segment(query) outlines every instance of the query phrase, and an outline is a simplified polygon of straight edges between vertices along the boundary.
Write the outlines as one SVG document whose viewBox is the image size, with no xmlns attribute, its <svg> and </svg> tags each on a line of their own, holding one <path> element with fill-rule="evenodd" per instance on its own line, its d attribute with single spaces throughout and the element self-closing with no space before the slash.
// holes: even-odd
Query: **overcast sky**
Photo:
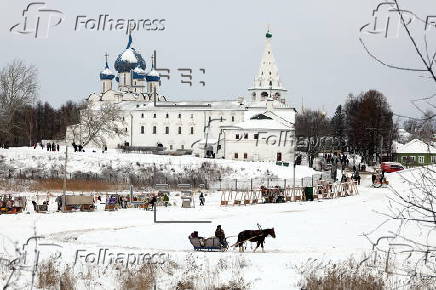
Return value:
<svg viewBox="0 0 436 290">
<path fill-rule="evenodd" d="M 413 99 L 427 96 L 436 92 L 436 84 L 419 73 L 397 71 L 381 66 L 366 54 L 359 41 L 360 35 L 366 40 L 370 48 L 380 56 L 392 63 L 411 66 L 420 66 L 415 53 L 403 34 L 387 39 L 380 35 L 363 34 L 358 31 L 363 25 L 373 22 L 372 12 L 381 1 L 370 0 L 238 1 L 223 0 L 219 1 L 139 1 L 45 1 L 47 8 L 62 11 L 63 20 L 58 26 L 50 28 L 47 38 L 9 32 L 11 26 L 23 22 L 22 12 L 31 1 L 1 0 L 0 5 L 0 67 L 17 57 L 38 67 L 41 86 L 40 99 L 57 106 L 68 100 L 81 101 L 92 92 L 100 90 L 99 73 L 104 67 L 104 53 L 109 53 L 109 65 L 112 70 L 115 57 L 126 48 L 127 40 L 125 31 L 95 31 L 83 29 L 83 24 L 79 25 L 79 31 L 74 30 L 77 16 L 85 16 L 80 19 L 98 19 L 100 14 L 107 14 L 114 19 L 164 19 L 164 31 L 152 31 L 140 30 L 133 33 L 133 46 L 141 51 L 150 69 L 149 58 L 156 49 L 158 67 L 169 68 L 171 80 L 163 82 L 162 94 L 174 100 L 199 100 L 232 99 L 246 94 L 258 69 L 263 49 L 267 24 L 271 27 L 273 49 L 283 84 L 288 90 L 288 101 L 299 109 L 303 101 L 305 107 L 324 110 L 331 114 L 337 105 L 343 103 L 349 93 L 357 94 L 368 89 L 376 89 L 384 92 L 396 113 L 417 115 L 409 101 Z M 401 0 L 402 8 L 414 10 L 422 19 L 436 14 L 436 4 L 434 0 Z M 182 84 L 178 68 L 193 68 L 193 86 Z M 418 38 L 422 39 L 425 24 L 416 22 L 414 28 Z M 430 46 L 436 35 L 436 28 L 428 33 Z M 205 68 L 207 73 L 201 74 L 199 68 Z M 202 86 L 199 81 L 206 81 L 206 86 Z"/>
</svg>

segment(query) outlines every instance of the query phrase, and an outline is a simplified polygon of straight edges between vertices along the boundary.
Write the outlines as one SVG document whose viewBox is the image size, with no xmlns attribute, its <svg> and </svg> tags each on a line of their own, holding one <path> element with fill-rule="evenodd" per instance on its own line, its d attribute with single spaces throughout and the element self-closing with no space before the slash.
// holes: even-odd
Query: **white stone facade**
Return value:
<svg viewBox="0 0 436 290">
<path fill-rule="evenodd" d="M 212 157 L 252 161 L 275 161 L 279 158 L 283 161 L 292 161 L 295 116 L 296 110 L 286 104 L 286 90 L 282 87 L 277 69 L 271 49 L 271 34 L 268 33 L 260 70 L 248 97 L 225 101 L 170 101 L 159 93 L 159 74 L 153 69 L 147 73 L 142 69 L 145 65 L 142 58 L 131 46 L 131 38 L 126 50 L 120 54 L 115 64 L 118 73 L 116 79 L 107 66 L 100 74 L 102 92 L 90 94 L 87 100 L 98 108 L 100 104 L 108 102 L 119 105 L 124 119 L 124 128 L 119 129 L 126 131 L 126 136 L 120 138 L 112 136 L 107 136 L 105 145 L 109 148 L 116 148 L 123 145 L 142 147 L 163 146 L 169 153 L 180 149 L 193 150 L 194 155 L 203 156 L 208 155 Z M 260 133 L 261 137 L 265 137 L 280 134 L 286 134 L 288 140 L 276 146 L 265 143 L 265 140 L 254 140 L 253 136 Z M 238 131 L 249 133 L 250 139 L 234 140 Z M 118 90 L 113 89 L 112 84 L 113 77 L 118 83 Z M 264 120 L 250 119 L 264 113 Z M 74 126 L 81 128 L 79 123 L 67 129 L 67 134 Z M 75 141 L 80 144 L 80 133 Z"/>
</svg>

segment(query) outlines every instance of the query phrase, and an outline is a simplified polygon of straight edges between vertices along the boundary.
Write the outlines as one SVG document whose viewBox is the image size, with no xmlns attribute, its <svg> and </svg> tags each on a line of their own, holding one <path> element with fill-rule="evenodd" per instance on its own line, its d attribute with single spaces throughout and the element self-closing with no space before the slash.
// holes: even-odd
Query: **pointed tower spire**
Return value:
<svg viewBox="0 0 436 290">
<path fill-rule="evenodd" d="M 129 32 L 129 38 L 128 43 L 126 49 L 129 49 L 131 47 L 132 41 L 132 37 L 130 29 Z"/>
<path fill-rule="evenodd" d="M 270 31 L 269 26 L 265 35 L 265 46 L 258 73 L 257 74 L 254 80 L 254 84 L 253 88 L 249 89 L 252 96 L 252 100 L 258 101 L 263 100 L 267 98 L 272 98 L 283 102 L 285 99 L 283 95 L 287 90 L 282 86 L 278 70 L 274 56 L 272 50 L 271 42 L 272 38 L 272 34 Z"/>
<path fill-rule="evenodd" d="M 108 62 L 108 55 L 109 57 L 108 53 L 105 53 L 105 62 L 106 60 L 105 68 L 108 69 L 109 69 Z"/>
</svg>

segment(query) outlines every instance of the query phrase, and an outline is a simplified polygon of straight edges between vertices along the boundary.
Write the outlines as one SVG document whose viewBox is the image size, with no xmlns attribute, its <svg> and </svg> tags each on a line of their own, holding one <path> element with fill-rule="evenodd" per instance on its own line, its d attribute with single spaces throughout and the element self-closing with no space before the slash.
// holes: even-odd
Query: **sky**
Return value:
<svg viewBox="0 0 436 290">
<path fill-rule="evenodd" d="M 196 0 L 174 1 L 165 0 L 155 1 L 82 1 L 42 1 L 40 10 L 27 11 L 28 20 L 40 15 L 40 24 L 36 38 L 34 25 L 23 26 L 23 10 L 34 1 L 2 0 L 0 4 L 0 68 L 17 58 L 36 66 L 39 72 L 40 87 L 39 98 L 57 107 L 69 100 L 82 101 L 91 93 L 100 91 L 99 73 L 105 66 L 105 54 L 109 54 L 109 65 L 112 70 L 115 59 L 126 47 L 128 38 L 126 30 L 91 29 L 93 19 L 98 20 L 99 15 L 108 15 L 107 19 L 133 19 L 132 23 L 147 19 L 161 21 L 157 31 L 147 30 L 142 27 L 132 33 L 134 47 L 140 51 L 147 63 L 147 70 L 151 67 L 150 58 L 155 50 L 157 55 L 157 67 L 170 69 L 170 80 L 163 79 L 161 93 L 172 100 L 206 100 L 235 99 L 241 96 L 248 96 L 248 91 L 258 70 L 263 50 L 267 26 L 273 34 L 272 45 L 283 86 L 288 89 L 288 102 L 298 109 L 302 107 L 322 110 L 332 115 L 338 104 L 343 104 L 350 93 L 356 95 L 370 89 L 376 89 L 385 94 L 395 113 L 413 116 L 420 114 L 409 101 L 436 93 L 436 83 L 427 78 L 425 73 L 398 71 L 383 66 L 368 56 L 358 38 L 362 38 L 374 54 L 390 63 L 403 66 L 423 68 L 415 52 L 403 31 L 396 34 L 395 25 L 389 27 L 390 36 L 386 38 L 383 34 L 368 33 L 369 28 L 361 32 L 361 27 L 369 23 L 374 24 L 373 12 L 382 1 L 372 0 L 363 0 L 247 1 L 204 1 Z M 436 3 L 432 0 L 400 0 L 401 8 L 413 11 L 422 19 L 436 14 Z M 431 27 L 425 32 L 425 23 L 415 20 L 410 25 L 419 45 L 424 45 L 423 36 L 427 33 L 428 47 L 436 47 L 436 27 Z M 192 68 L 192 86 L 181 82 L 181 68 Z M 379 9 L 379 23 L 390 14 Z M 393 16 L 390 23 L 396 23 Z"/>
</svg>

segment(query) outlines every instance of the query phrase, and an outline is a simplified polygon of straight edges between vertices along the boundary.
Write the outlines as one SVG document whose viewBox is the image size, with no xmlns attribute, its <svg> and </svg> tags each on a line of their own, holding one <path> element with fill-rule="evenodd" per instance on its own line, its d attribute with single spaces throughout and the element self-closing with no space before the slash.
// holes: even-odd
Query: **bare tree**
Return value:
<svg viewBox="0 0 436 290">
<path fill-rule="evenodd" d="M 397 274 L 406 276 L 410 286 L 425 289 L 436 282 L 436 166 L 425 166 L 401 174 L 402 185 L 396 188 L 390 187 L 391 193 L 388 197 L 388 211 L 383 213 L 387 218 L 384 224 L 379 227 L 383 228 L 386 224 L 395 225 L 383 235 L 370 233 L 366 235 L 372 244 L 374 257 L 382 256 L 385 260 L 385 271 L 389 274 L 393 272 Z M 413 12 L 402 9 L 398 0 L 394 0 L 390 3 L 399 16 L 402 29 L 410 43 L 421 65 L 420 67 L 405 67 L 388 63 L 380 58 L 370 51 L 361 37 L 360 41 L 368 54 L 379 63 L 390 68 L 412 72 L 426 73 L 427 77 L 436 83 L 435 65 L 436 59 L 436 48 L 432 48 L 428 45 L 427 36 L 428 30 L 423 33 L 421 47 L 409 26 L 411 22 L 406 20 L 406 14 L 413 15 L 417 21 L 426 22 Z M 406 116 L 396 115 L 402 117 L 406 117 L 411 120 L 407 126 L 420 133 L 420 137 L 424 142 L 428 142 L 433 138 L 435 114 L 431 111 L 427 112 L 420 106 L 424 103 L 434 110 L 435 106 L 432 101 L 436 95 L 426 97 L 412 101 L 412 105 L 424 115 L 420 118 L 414 118 Z"/>
<path fill-rule="evenodd" d="M 0 71 L 0 139 L 4 139 L 5 142 L 9 142 L 12 135 L 12 131 L 18 127 L 19 125 L 14 119 L 15 114 L 21 109 L 27 105 L 32 105 L 37 98 L 38 90 L 37 69 L 32 65 L 26 65 L 22 60 L 14 60 Z"/>
<path fill-rule="evenodd" d="M 329 139 L 330 133 L 330 122 L 325 113 L 319 111 L 305 110 L 297 115 L 295 124 L 296 130 L 296 136 L 300 138 L 299 143 L 305 145 L 305 150 L 308 156 L 309 166 L 312 167 L 314 159 L 324 148 L 326 144 L 327 139 Z"/>
<path fill-rule="evenodd" d="M 122 112 L 117 104 L 107 103 L 86 103 L 85 108 L 80 111 L 80 123 L 76 125 L 71 126 L 70 133 L 76 140 L 79 136 L 83 147 L 89 144 L 92 144 L 96 146 L 104 146 L 108 137 L 113 138 L 114 135 L 120 137 L 128 135 L 125 128 L 126 124 L 123 117 Z"/>
</svg>

